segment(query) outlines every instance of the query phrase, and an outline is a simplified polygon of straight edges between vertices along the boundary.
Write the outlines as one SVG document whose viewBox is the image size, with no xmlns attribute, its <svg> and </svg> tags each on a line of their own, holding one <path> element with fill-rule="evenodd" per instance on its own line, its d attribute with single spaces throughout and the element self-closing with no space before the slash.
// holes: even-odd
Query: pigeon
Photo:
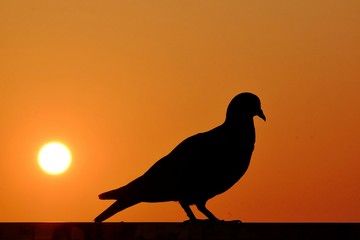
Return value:
<svg viewBox="0 0 360 240">
<path fill-rule="evenodd" d="M 232 99 L 227 108 L 225 120 L 221 125 L 209 131 L 197 134 L 186 139 L 174 148 L 170 153 L 159 160 L 147 171 L 141 176 L 124 186 L 117 189 L 101 193 L 99 199 L 116 200 L 112 205 L 95 218 L 95 222 L 101 222 L 121 211 L 136 204 L 143 202 L 155 203 L 155 202 L 178 201 L 188 217 L 187 222 L 199 222 L 189 206 L 195 205 L 199 211 L 207 217 L 206 221 L 221 221 L 205 207 L 208 200 L 226 191 L 234 185 L 247 171 L 255 144 L 255 130 L 253 117 L 258 116 L 266 122 L 266 118 L 262 110 L 260 99 L 252 93 L 245 92 L 239 94 Z"/>
</svg>

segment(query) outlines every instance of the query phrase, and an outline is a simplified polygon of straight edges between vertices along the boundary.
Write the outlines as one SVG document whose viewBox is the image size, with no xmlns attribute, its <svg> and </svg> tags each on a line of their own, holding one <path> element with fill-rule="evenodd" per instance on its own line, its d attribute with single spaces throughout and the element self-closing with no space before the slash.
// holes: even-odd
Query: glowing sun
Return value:
<svg viewBox="0 0 360 240">
<path fill-rule="evenodd" d="M 55 175 L 60 174 L 66 171 L 70 165 L 71 163 L 71 153 L 69 149 L 63 144 L 59 142 L 50 142 L 42 147 L 39 152 L 38 157 L 38 162 L 41 168 L 47 173 Z"/>
</svg>

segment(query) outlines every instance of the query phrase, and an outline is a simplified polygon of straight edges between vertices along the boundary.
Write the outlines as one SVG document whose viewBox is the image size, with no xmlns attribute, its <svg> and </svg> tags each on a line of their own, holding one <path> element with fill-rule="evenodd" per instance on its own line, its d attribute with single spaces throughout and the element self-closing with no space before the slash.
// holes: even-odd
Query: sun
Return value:
<svg viewBox="0 0 360 240">
<path fill-rule="evenodd" d="M 49 174 L 56 175 L 60 174 L 66 171 L 70 165 L 71 163 L 71 153 L 69 149 L 62 143 L 58 142 L 50 142 L 43 146 L 40 150 L 38 156 L 38 162 L 43 171 L 44 171 Z"/>
</svg>

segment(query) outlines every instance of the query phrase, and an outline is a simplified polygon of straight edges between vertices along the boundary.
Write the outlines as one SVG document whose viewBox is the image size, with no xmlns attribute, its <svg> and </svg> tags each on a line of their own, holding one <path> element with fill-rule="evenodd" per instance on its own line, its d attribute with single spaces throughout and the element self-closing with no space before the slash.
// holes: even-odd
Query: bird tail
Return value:
<svg viewBox="0 0 360 240">
<path fill-rule="evenodd" d="M 141 202 L 141 192 L 138 185 L 137 181 L 133 181 L 127 185 L 114 190 L 109 191 L 102 193 L 99 195 L 99 199 L 105 200 L 107 199 L 111 199 L 118 200 L 115 202 L 98 216 L 95 218 L 95 222 L 101 222 L 112 216 L 118 212 L 121 211 L 138 203 Z"/>
<path fill-rule="evenodd" d="M 109 207 L 99 215 L 95 218 L 95 222 L 101 222 L 109 218 L 115 214 L 139 202 L 129 201 L 124 201 L 118 200 L 115 202 Z"/>
<path fill-rule="evenodd" d="M 104 200 L 116 199 L 120 199 L 123 195 L 125 195 L 124 187 L 121 187 L 121 188 L 113 190 L 112 190 L 99 194 L 99 199 Z"/>
<path fill-rule="evenodd" d="M 138 180 L 140 179 L 137 179 L 122 187 L 99 194 L 99 199 L 103 200 L 107 200 L 132 199 L 137 199 L 140 197 L 141 193 L 142 186 L 141 181 Z"/>
</svg>

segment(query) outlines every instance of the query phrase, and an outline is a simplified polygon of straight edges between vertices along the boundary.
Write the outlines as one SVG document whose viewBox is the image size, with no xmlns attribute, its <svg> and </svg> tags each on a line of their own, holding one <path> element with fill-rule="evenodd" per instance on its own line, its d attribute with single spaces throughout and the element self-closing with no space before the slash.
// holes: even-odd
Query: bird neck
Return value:
<svg viewBox="0 0 360 240">
<path fill-rule="evenodd" d="M 223 125 L 223 128 L 228 134 L 236 139 L 240 139 L 241 141 L 245 141 L 249 144 L 254 144 L 256 136 L 253 118 L 252 117 L 250 118 L 244 118 L 233 120 L 226 119 Z"/>
<path fill-rule="evenodd" d="M 240 116 L 236 118 L 226 118 L 224 124 L 226 127 L 234 130 L 239 129 L 239 130 L 246 129 L 254 129 L 254 124 L 253 117 L 242 117 Z"/>
</svg>

